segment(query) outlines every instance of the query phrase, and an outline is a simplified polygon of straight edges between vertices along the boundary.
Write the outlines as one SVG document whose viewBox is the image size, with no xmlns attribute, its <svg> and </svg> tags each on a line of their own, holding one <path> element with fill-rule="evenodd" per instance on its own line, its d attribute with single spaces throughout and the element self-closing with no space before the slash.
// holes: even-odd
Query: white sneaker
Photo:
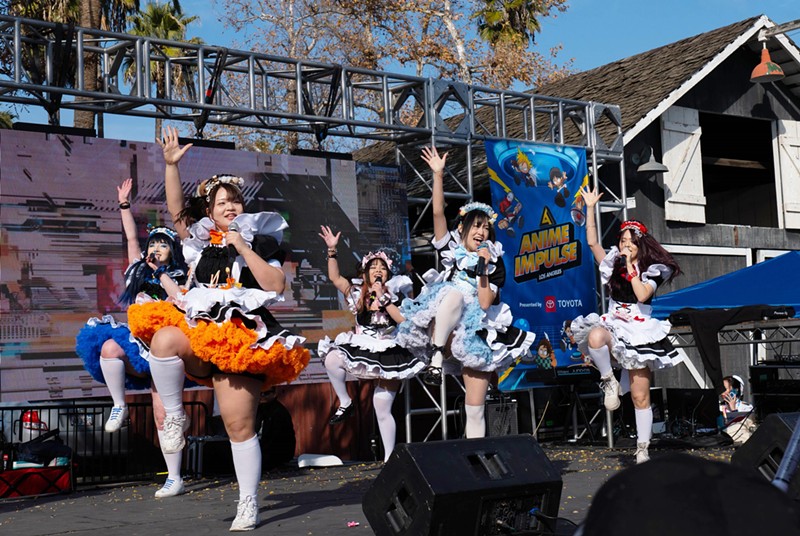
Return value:
<svg viewBox="0 0 800 536">
<path fill-rule="evenodd" d="M 643 442 L 641 443 L 637 443 L 637 448 L 635 452 L 635 458 L 636 464 L 640 464 L 650 460 L 648 450 L 649 446 L 649 442 Z"/>
<path fill-rule="evenodd" d="M 176 496 L 185 493 L 185 487 L 182 479 L 175 480 L 175 479 L 168 478 L 160 489 L 155 492 L 155 498 L 164 498 Z"/>
<path fill-rule="evenodd" d="M 111 412 L 110 416 L 105 424 L 104 428 L 106 432 L 111 433 L 118 431 L 124 424 L 129 414 L 126 406 L 113 406 Z"/>
<path fill-rule="evenodd" d="M 170 454 L 182 451 L 185 445 L 185 440 L 184 433 L 189 429 L 189 419 L 187 415 L 183 413 L 172 415 L 167 415 L 164 421 L 161 437 L 161 447 L 164 453 Z"/>
<path fill-rule="evenodd" d="M 609 376 L 601 377 L 601 382 L 600 387 L 604 394 L 604 405 L 607 410 L 613 411 L 619 408 L 620 404 L 620 384 L 616 379 L 612 372 Z"/>
<path fill-rule="evenodd" d="M 242 531 L 249 531 L 255 529 L 259 523 L 259 514 L 256 496 L 250 495 L 244 499 L 239 501 L 237 508 L 237 514 L 229 530 L 233 532 Z"/>
</svg>

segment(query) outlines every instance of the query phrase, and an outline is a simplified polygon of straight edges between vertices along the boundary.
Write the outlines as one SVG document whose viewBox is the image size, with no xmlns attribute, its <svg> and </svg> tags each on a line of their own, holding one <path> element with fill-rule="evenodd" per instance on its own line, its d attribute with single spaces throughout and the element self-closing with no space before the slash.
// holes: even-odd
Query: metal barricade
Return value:
<svg viewBox="0 0 800 536">
<path fill-rule="evenodd" d="M 73 450 L 74 473 L 76 482 L 82 485 L 153 479 L 158 473 L 165 471 L 165 464 L 158 444 L 156 427 L 151 404 L 144 403 L 132 403 L 128 405 L 129 418 L 119 431 L 112 433 L 104 432 L 104 425 L 110 414 L 111 403 L 88 402 L 80 400 L 75 402 L 33 404 L 24 406 L 0 407 L 0 430 L 4 440 L 10 443 L 23 443 L 57 428 L 62 441 Z M 191 420 L 192 426 L 188 433 L 194 435 L 205 435 L 209 408 L 200 401 L 185 402 L 185 409 Z"/>
</svg>

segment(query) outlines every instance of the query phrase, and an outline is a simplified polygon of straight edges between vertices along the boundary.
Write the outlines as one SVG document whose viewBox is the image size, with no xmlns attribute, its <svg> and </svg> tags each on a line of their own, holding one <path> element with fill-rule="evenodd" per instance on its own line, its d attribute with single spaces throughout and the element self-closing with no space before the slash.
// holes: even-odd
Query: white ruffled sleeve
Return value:
<svg viewBox="0 0 800 536">
<path fill-rule="evenodd" d="M 498 241 L 486 241 L 490 254 L 490 262 L 488 268 L 488 274 L 490 275 L 494 273 L 497 267 L 496 265 L 498 258 L 502 257 L 504 252 L 503 245 Z M 493 292 L 497 293 L 497 286 L 491 283 L 490 282 L 490 287 L 495 287 L 492 288 Z"/>
<path fill-rule="evenodd" d="M 608 284 L 613 273 L 616 261 L 619 256 L 619 250 L 617 246 L 612 246 L 607 254 L 601 262 L 599 268 L 602 284 Z"/>
<path fill-rule="evenodd" d="M 205 217 L 191 225 L 188 229 L 189 237 L 182 240 L 182 251 L 187 264 L 191 266 L 198 261 L 203 250 L 210 240 L 210 232 L 215 226 L 212 219 Z"/>
<path fill-rule="evenodd" d="M 663 264 L 651 264 L 648 268 L 640 277 L 642 282 L 651 285 L 655 291 L 659 285 L 655 278 L 660 278 L 664 281 L 668 280 L 671 276 L 673 272 L 672 269 Z"/>
<path fill-rule="evenodd" d="M 278 243 L 282 242 L 283 231 L 288 228 L 288 224 L 281 215 L 273 212 L 260 212 L 255 214 L 243 213 L 236 217 L 233 221 L 239 228 L 238 232 L 247 243 L 251 244 L 256 235 L 265 235 L 272 236 Z"/>
<path fill-rule="evenodd" d="M 252 248 L 252 243 L 256 235 L 265 235 L 272 236 L 279 244 L 282 240 L 283 231 L 288 228 L 288 224 L 282 216 L 273 212 L 260 212 L 255 214 L 245 213 L 239 215 L 232 222 L 238 226 L 238 231 L 247 244 Z M 204 248 L 209 244 L 211 231 L 215 228 L 214 222 L 209 217 L 205 217 L 190 226 L 188 230 L 189 237 L 182 241 L 182 249 L 186 262 L 190 266 L 199 259 Z M 277 261 L 268 261 L 272 265 L 280 268 L 281 264 Z"/>
<path fill-rule="evenodd" d="M 436 250 L 439 251 L 446 249 L 446 248 L 453 249 L 461 242 L 460 235 L 457 230 L 453 230 L 455 231 L 450 231 L 439 240 L 432 236 L 431 239 L 431 243 Z"/>
<path fill-rule="evenodd" d="M 401 298 L 401 294 L 406 296 L 410 295 L 413 289 L 413 284 L 410 278 L 406 275 L 398 275 L 389 279 L 385 285 L 393 301 L 394 302 Z"/>
</svg>

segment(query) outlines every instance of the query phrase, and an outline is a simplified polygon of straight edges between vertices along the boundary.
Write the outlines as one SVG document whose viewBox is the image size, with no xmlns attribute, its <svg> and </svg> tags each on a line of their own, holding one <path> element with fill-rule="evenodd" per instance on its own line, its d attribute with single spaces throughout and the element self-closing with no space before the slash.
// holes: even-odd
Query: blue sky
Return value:
<svg viewBox="0 0 800 536">
<path fill-rule="evenodd" d="M 750 0 L 674 0 L 657 2 L 649 0 L 569 0 L 569 10 L 555 17 L 542 20 L 542 31 L 536 38 L 537 50 L 544 51 L 559 44 L 564 47 L 559 56 L 562 60 L 574 59 L 573 68 L 579 71 L 589 69 L 763 13 L 779 24 L 800 18 L 800 2 L 796 0 L 763 0 L 757 3 Z M 208 44 L 234 47 L 236 43 L 234 32 L 224 28 L 218 19 L 222 8 L 218 0 L 181 0 L 184 13 L 200 16 L 200 20 L 190 27 L 189 37 L 199 36 Z M 153 141 L 154 127 L 152 120 L 105 115 L 105 137 L 144 141 Z M 32 110 L 19 119 L 27 121 L 46 123 L 46 114 L 37 110 Z M 62 118 L 63 125 L 72 125 L 71 112 L 65 111 Z M 787 34 L 800 43 L 800 30 Z"/>
</svg>

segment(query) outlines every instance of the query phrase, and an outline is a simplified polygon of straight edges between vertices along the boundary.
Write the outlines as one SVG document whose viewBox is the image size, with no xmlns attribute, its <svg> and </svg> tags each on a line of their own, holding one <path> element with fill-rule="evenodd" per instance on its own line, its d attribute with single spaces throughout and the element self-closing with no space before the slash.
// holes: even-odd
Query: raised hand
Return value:
<svg viewBox="0 0 800 536">
<path fill-rule="evenodd" d="M 337 247 L 340 238 L 341 232 L 334 234 L 331 229 L 327 226 L 321 225 L 321 232 L 317 234 L 323 239 L 327 247 L 332 249 Z"/>
<path fill-rule="evenodd" d="M 429 166 L 431 170 L 435 173 L 444 171 L 446 162 L 447 152 L 440 156 L 436 147 L 432 146 L 433 147 L 424 147 L 422 150 L 422 158 Z"/>
<path fill-rule="evenodd" d="M 587 185 L 580 188 L 580 193 L 586 205 L 587 210 L 595 206 L 603 194 L 598 192 L 596 185 L 591 191 Z"/>
<path fill-rule="evenodd" d="M 162 138 L 157 140 L 157 143 L 161 146 L 164 159 L 167 165 L 176 165 L 192 145 L 191 143 L 181 147 L 178 141 L 178 132 L 176 128 L 172 127 L 167 127 L 162 130 Z"/>
<path fill-rule="evenodd" d="M 118 199 L 119 203 L 124 203 L 130 201 L 130 193 L 132 189 L 132 178 L 127 178 L 129 179 L 124 180 L 120 186 L 117 186 L 118 195 Z"/>
</svg>

